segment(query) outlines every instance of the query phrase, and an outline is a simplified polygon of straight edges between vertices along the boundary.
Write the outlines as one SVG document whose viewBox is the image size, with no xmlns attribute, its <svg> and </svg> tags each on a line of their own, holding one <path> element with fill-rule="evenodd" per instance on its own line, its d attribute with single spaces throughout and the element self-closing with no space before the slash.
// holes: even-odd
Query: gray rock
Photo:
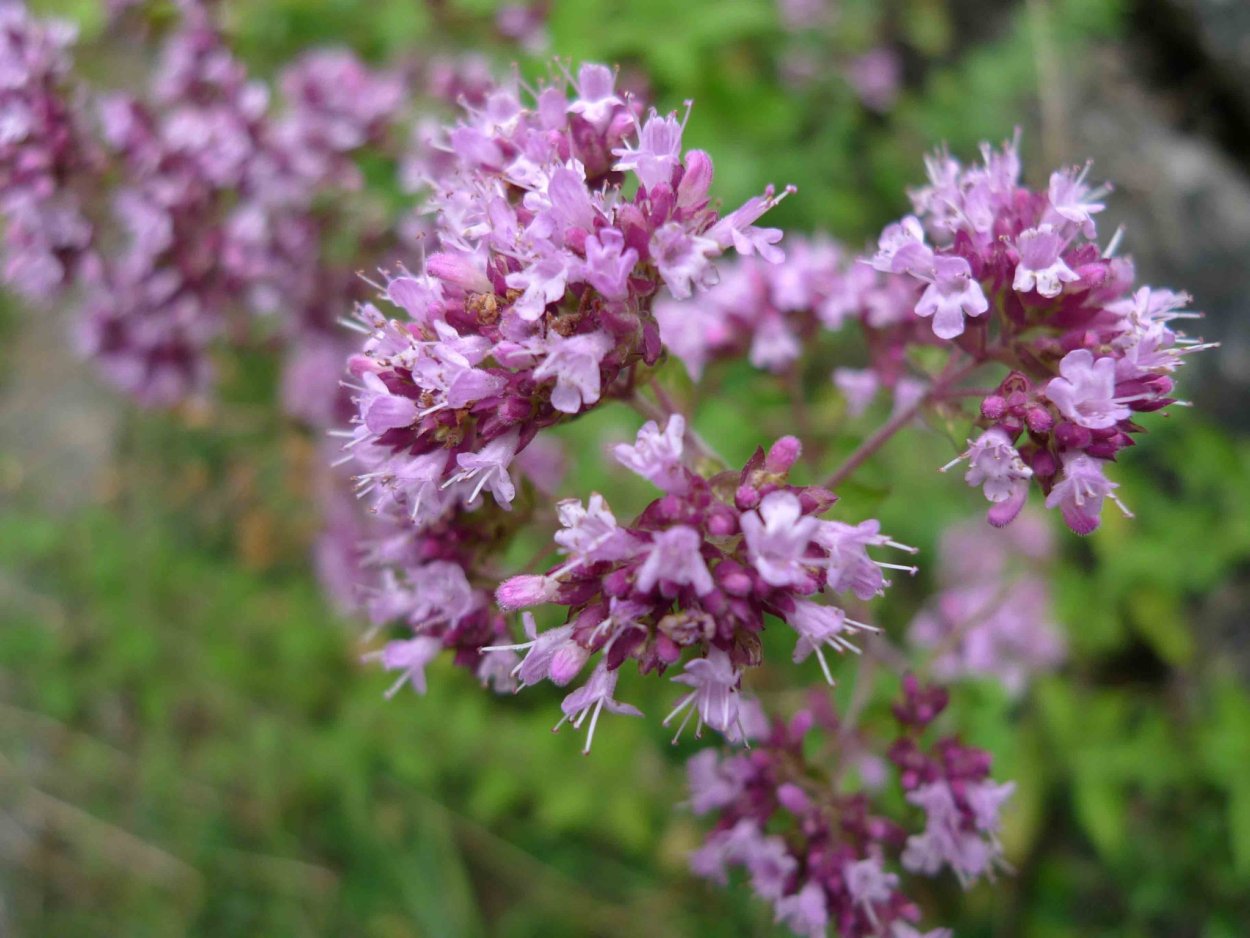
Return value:
<svg viewBox="0 0 1250 938">
<path fill-rule="evenodd" d="M 1184 134 L 1171 125 L 1165 104 L 1127 68 L 1123 48 L 1096 55 L 1073 98 L 1082 103 L 1072 116 L 1071 160 L 1087 155 L 1095 159 L 1094 177 L 1114 180 L 1118 186 L 1100 229 L 1108 235 L 1118 223 L 1125 226 L 1124 250 L 1134 257 L 1142 282 L 1186 290 L 1194 296 L 1194 308 L 1207 312 L 1206 320 L 1189 324 L 1188 332 L 1222 342 L 1221 348 L 1194 356 L 1181 390 L 1223 421 L 1234 421 L 1242 428 L 1250 427 L 1250 412 L 1242 404 L 1250 390 L 1250 177 L 1210 139 Z"/>
</svg>

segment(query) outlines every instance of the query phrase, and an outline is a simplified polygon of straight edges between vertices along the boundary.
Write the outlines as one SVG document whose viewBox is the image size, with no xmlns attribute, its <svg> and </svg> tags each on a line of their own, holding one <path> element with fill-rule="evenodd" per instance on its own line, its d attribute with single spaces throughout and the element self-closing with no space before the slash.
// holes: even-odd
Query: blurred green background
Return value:
<svg viewBox="0 0 1250 938">
<path fill-rule="evenodd" d="M 275 410 L 275 363 L 262 353 L 224 359 L 222 396 L 211 411 L 166 416 L 132 411 L 64 355 L 64 321 L 0 307 L 0 936 L 613 936 L 774 935 L 767 913 L 744 889 L 714 890 L 685 872 L 701 828 L 677 804 L 692 740 L 673 748 L 655 719 L 605 723 L 588 759 L 573 734 L 552 735 L 560 694 L 540 687 L 500 701 L 448 666 L 435 669 L 428 697 L 381 698 L 388 678 L 359 664 L 361 626 L 335 617 L 310 574 L 307 547 L 316 527 L 309 481 L 317 444 Z M 963 895 L 954 887 L 922 897 L 961 936 L 1244 936 L 1250 928 L 1250 460 L 1246 339 L 1250 210 L 1250 109 L 1201 3 L 1062 0 L 1003 3 L 841 0 L 819 24 L 795 34 L 769 0 L 559 0 L 550 5 L 546 51 L 523 57 L 492 43 L 494 57 L 539 75 L 550 56 L 609 61 L 647 76 L 660 105 L 696 100 L 686 140 L 714 154 L 718 192 L 731 204 L 771 182 L 798 184 L 774 223 L 831 233 L 855 247 L 906 209 L 904 188 L 921 180 L 921 156 L 944 140 L 960 155 L 1023 127 L 1027 178 L 1042 183 L 1052 167 L 1097 156 L 1094 174 L 1121 182 L 1112 206 L 1145 280 L 1190 290 L 1223 348 L 1184 376 L 1194 410 L 1158 420 L 1116 473 L 1137 520 L 1110 515 L 1095 538 L 1063 537 L 1055 603 L 1073 652 L 1066 668 L 1014 703 L 987 684 L 958 688 L 953 723 L 996 756 L 996 776 L 1019 782 L 1004 838 L 1015 873 Z M 491 1 L 240 0 L 223 6 L 235 48 L 262 75 L 310 45 L 345 42 L 375 60 L 478 45 Z M 887 530 L 931 556 L 943 525 L 983 510 L 974 494 L 930 470 L 950 458 L 950 437 L 936 428 L 896 441 L 844 495 L 844 518 L 879 513 Z M 700 430 L 732 460 L 791 428 L 784 393 L 745 368 L 730 370 L 697 417 Z M 884 114 L 863 107 L 841 75 L 844 62 L 882 43 L 901 54 L 901 98 Z M 637 418 L 611 406 L 566 431 L 584 453 L 631 432 Z M 826 366 L 807 375 L 815 421 L 838 416 L 827 366 L 855 355 L 831 339 Z M 881 607 L 878 618 L 897 636 L 933 583 L 925 572 Z M 88 47 L 104 22 L 99 6 L 81 1 L 33 4 L 80 20 Z M 655 718 L 672 694 L 660 682 L 627 679 L 627 696 Z M 574 471 L 577 493 L 623 480 L 593 464 Z M 791 65 L 815 62 L 822 77 L 796 82 Z M 788 676 L 795 684 L 818 679 L 811 663 Z M 748 426 L 736 416 L 749 399 L 760 417 Z M 685 379 L 671 365 L 665 377 L 680 394 Z"/>
</svg>

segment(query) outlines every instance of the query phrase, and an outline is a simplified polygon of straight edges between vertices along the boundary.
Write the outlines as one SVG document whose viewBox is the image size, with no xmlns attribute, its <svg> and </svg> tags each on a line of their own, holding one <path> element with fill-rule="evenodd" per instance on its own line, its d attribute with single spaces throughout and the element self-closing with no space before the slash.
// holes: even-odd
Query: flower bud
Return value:
<svg viewBox="0 0 1250 938">
<path fill-rule="evenodd" d="M 1029 429 L 1036 433 L 1046 433 L 1053 425 L 1054 419 L 1050 411 L 1043 407 L 1035 405 L 1026 409 L 1025 416 L 1025 422 Z"/>
<path fill-rule="evenodd" d="M 1063 421 L 1056 426 L 1054 433 L 1055 439 L 1066 449 L 1083 449 L 1090 444 L 1092 437 L 1089 430 L 1067 421 Z"/>
<path fill-rule="evenodd" d="M 510 578 L 502 583 L 496 591 L 496 599 L 502 609 L 510 611 L 539 605 L 550 602 L 555 598 L 560 584 L 553 578 L 537 575 L 519 575 Z"/>
<path fill-rule="evenodd" d="M 996 421 L 1002 418 L 1007 412 L 1007 403 L 1004 398 L 996 394 L 992 394 L 983 399 L 980 410 L 983 417 L 987 419 Z"/>
<path fill-rule="evenodd" d="M 786 474 L 797 461 L 801 454 L 801 442 L 793 436 L 785 436 L 776 441 L 769 450 L 765 458 L 765 469 L 771 473 L 782 475 Z"/>
<path fill-rule="evenodd" d="M 810 800 L 800 787 L 791 783 L 784 783 L 776 789 L 777 800 L 785 809 L 796 816 L 806 814 L 811 806 Z"/>
<path fill-rule="evenodd" d="M 493 288 L 488 278 L 473 263 L 468 257 L 462 254 L 453 254 L 440 252 L 429 255 L 426 262 L 426 270 L 431 276 L 459 287 L 468 293 L 484 293 L 491 292 Z M 392 285 L 398 281 L 392 281 Z"/>
</svg>

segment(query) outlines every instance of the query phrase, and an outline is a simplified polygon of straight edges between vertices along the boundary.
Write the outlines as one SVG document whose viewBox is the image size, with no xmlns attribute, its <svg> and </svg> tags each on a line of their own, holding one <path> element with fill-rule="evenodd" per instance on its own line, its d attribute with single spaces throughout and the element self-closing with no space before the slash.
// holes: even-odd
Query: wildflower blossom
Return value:
<svg viewBox="0 0 1250 938">
<path fill-rule="evenodd" d="M 1207 347 L 1189 340 L 1171 328 L 1189 298 L 1171 291 L 1133 287 L 1133 264 L 1096 244 L 1096 221 L 1106 189 L 1092 189 L 1085 180 L 1089 167 L 1056 171 L 1043 192 L 1022 186 L 1016 143 L 1006 143 L 999 151 L 983 144 L 981 165 L 964 167 L 943 151 L 926 161 L 930 184 L 911 193 L 915 213 L 884 229 L 872 266 L 925 287 L 913 313 L 932 320 L 933 338 L 954 344 L 976 367 L 1009 366 L 996 387 L 982 398 L 977 420 L 983 432 L 963 456 L 969 461 L 968 484 L 981 487 L 992 506 L 987 516 L 993 524 L 1006 525 L 1018 514 L 1032 485 L 1043 490 L 1048 507 L 1058 507 L 1073 530 L 1086 535 L 1098 527 L 1101 503 L 1114 489 L 1100 468 L 1142 432 L 1135 417 L 1173 404 L 1171 375 L 1187 353 Z M 899 331 L 891 344 L 895 350 L 924 337 Z"/>
<path fill-rule="evenodd" d="M 601 65 L 580 69 L 571 100 L 559 85 L 542 89 L 529 107 L 511 85 L 496 88 L 445 136 L 452 160 L 431 183 L 442 251 L 429 257 L 421 273 L 389 277 L 383 299 L 404 308 L 409 322 L 386 318 L 372 305 L 359 314 L 373 335 L 350 366 L 358 378 L 374 373 L 395 397 L 416 401 L 419 409 L 408 425 L 374 432 L 365 410 L 377 404 L 363 393 L 353 454 L 396 499 L 412 505 L 417 525 L 432 520 L 445 503 L 423 497 L 420 509 L 403 463 L 441 451 L 448 455 L 440 485 L 463 502 L 486 490 L 504 506 L 512 499 L 506 467 L 541 431 L 620 392 L 637 366 L 656 362 L 661 347 L 650 304 L 662 282 L 678 293 L 701 287 L 716 256 L 735 238 L 758 239 L 752 221 L 774 201 L 767 197 L 750 212 L 719 217 L 709 208 L 710 161 L 702 154 L 681 152 L 683 121 L 653 112 L 641 119 L 636 105 L 613 90 L 613 75 Z M 479 456 L 493 446 L 488 483 L 469 487 Z M 420 300 L 397 303 L 396 282 L 420 284 Z M 629 199 L 615 173 L 635 174 L 642 187 Z M 636 460 L 661 458 L 640 451 Z"/>
<path fill-rule="evenodd" d="M 775 918 L 797 935 L 825 935 L 830 924 L 850 938 L 874 935 L 915 935 L 921 912 L 905 891 L 916 876 L 935 876 L 950 866 L 964 883 L 989 875 L 1003 863 L 997 837 L 1002 809 L 1014 786 L 989 779 L 989 755 L 949 737 L 927 743 L 928 729 L 945 706 L 945 695 L 908 677 L 895 710 L 896 730 L 845 727 L 824 697 L 812 694 L 811 705 L 786 722 L 777 719 L 749 753 L 700 752 L 687 763 L 693 810 L 715 822 L 701 847 L 689 856 L 695 874 L 724 883 L 731 867 L 745 868 L 754 895 L 773 906 Z M 828 768 L 848 755 L 842 748 L 857 742 L 887 751 L 910 808 L 897 818 L 887 817 L 869 794 L 848 789 Z"/>
<path fill-rule="evenodd" d="M 677 735 L 696 716 L 696 735 L 705 724 L 733 740 L 749 737 L 748 700 L 740 693 L 743 672 L 760 662 L 759 634 L 771 614 L 797 631 L 796 662 L 816 653 L 826 677 L 833 678 L 823 650 L 853 650 L 845 635 L 872 627 L 848 619 L 838 606 L 816 601 L 822 591 L 851 593 L 864 599 L 875 595 L 887 585 L 869 549 L 902 546 L 881 534 L 875 522 L 851 526 L 817 517 L 835 500 L 828 490 L 788 486 L 784 479 L 800 454 L 797 440 L 784 437 L 766 452 L 760 449 L 730 483 L 723 474 L 715 485 L 683 463 L 679 418 L 673 417 L 663 434 L 653 422 L 642 428 L 634 445 L 616 451 L 643 475 L 668 490 L 628 525 L 620 524 L 600 496 L 562 505 L 557 540 L 570 559 L 540 575 L 523 575 L 506 580 L 496 592 L 500 604 L 508 608 L 553 604 L 569 607 L 567 623 L 558 627 L 559 639 L 576 641 L 613 672 L 633 658 L 641 671 L 661 671 L 685 659 L 675 681 L 688 687 L 664 722 L 679 720 Z"/>
<path fill-rule="evenodd" d="M 79 192 L 70 184 L 77 176 L 94 172 L 97 156 L 72 108 L 66 83 L 75 30 L 67 21 L 36 19 L 22 2 L 0 2 L 0 217 L 5 220 L 0 276 L 26 297 L 40 302 L 72 281 L 77 274 L 91 272 L 94 229 L 83 213 Z"/>
</svg>

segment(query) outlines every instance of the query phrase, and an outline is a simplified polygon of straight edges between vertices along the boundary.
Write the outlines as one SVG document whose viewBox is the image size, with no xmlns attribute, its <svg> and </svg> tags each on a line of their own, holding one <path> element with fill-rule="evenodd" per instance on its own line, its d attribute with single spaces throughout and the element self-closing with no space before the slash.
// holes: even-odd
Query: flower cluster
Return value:
<svg viewBox="0 0 1250 938">
<path fill-rule="evenodd" d="M 473 506 L 484 491 L 505 508 L 516 494 L 509 466 L 541 430 L 585 411 L 606 397 L 631 395 L 638 367 L 656 364 L 663 348 L 651 307 L 661 288 L 685 298 L 714 280 L 713 259 L 729 248 L 776 258 L 780 233 L 753 225 L 774 200 L 770 191 L 721 218 L 709 206 L 712 160 L 702 151 L 681 152 L 682 123 L 676 114 L 639 116 L 636 106 L 616 93 L 611 69 L 586 64 L 568 90 L 559 83 L 543 88 L 527 106 L 516 88 L 499 87 L 445 136 L 450 159 L 430 167 L 431 208 L 438 213 L 439 251 L 428 256 L 418 274 L 402 270 L 383 285 L 384 301 L 406 313 L 403 320 L 389 318 L 371 303 L 358 311 L 370 334 L 363 351 L 349 362 L 358 384 L 358 417 L 351 451 L 380 499 L 403 507 L 418 527 L 441 517 L 454 506 Z"/>
<path fill-rule="evenodd" d="M 401 103 L 403 87 L 395 77 L 369 72 L 348 52 L 312 52 L 283 71 L 280 81 L 287 102 L 282 112 L 271 111 L 267 87 L 250 79 L 201 8 L 192 6 L 166 45 L 147 100 L 120 94 L 105 98 L 100 108 L 105 139 L 124 179 L 113 199 L 113 220 L 125 235 L 123 248 L 109 257 L 85 300 L 81 333 L 84 347 L 112 381 L 145 403 L 168 405 L 206 390 L 211 382 L 206 349 L 226 326 L 226 313 L 241 301 L 256 312 L 283 314 L 282 328 L 294 336 L 334 323 L 323 311 L 350 303 L 354 281 L 323 270 L 321 221 L 314 211 L 314 200 L 325 192 L 357 185 L 357 172 L 348 154 L 376 138 Z M 339 290 L 327 297 L 324 289 L 331 281 Z"/>
<path fill-rule="evenodd" d="M 730 868 L 744 868 L 756 896 L 773 904 L 776 920 L 798 935 L 824 938 L 831 927 L 844 938 L 874 935 L 917 938 L 920 909 L 903 890 L 903 873 L 931 877 L 949 868 L 965 886 L 1003 866 L 998 836 L 1000 808 L 1015 787 L 989 779 L 990 756 L 951 737 L 923 746 L 925 731 L 945 707 L 946 695 L 940 688 L 923 688 L 910 675 L 904 679 L 903 699 L 893 708 L 898 727 L 892 738 L 875 739 L 838 718 L 825 697 L 813 694 L 811 705 L 786 722 L 776 720 L 748 751 L 724 755 L 705 749 L 687 763 L 692 810 L 698 815 L 715 813 L 716 825 L 690 860 L 695 874 L 725 884 Z M 876 806 L 889 778 L 884 763 L 873 755 L 874 744 L 887 753 L 909 808 L 905 817 L 892 819 Z M 835 759 L 860 761 L 859 786 L 828 770 Z M 933 938 L 950 935 L 944 928 L 924 933 Z"/>
<path fill-rule="evenodd" d="M 667 299 L 657 303 L 655 311 L 665 349 L 681 360 L 692 379 L 699 381 L 710 363 L 746 356 L 755 367 L 780 375 L 800 366 L 810 354 L 812 341 L 822 330 L 835 332 L 852 323 L 862 331 L 871 367 L 863 369 L 840 367 L 833 372 L 833 381 L 845 397 L 851 417 L 861 415 L 883 387 L 893 394 L 896 410 L 911 405 L 926 391 L 926 382 L 909 372 L 906 351 L 911 346 L 934 341 L 925 324 L 912 313 L 921 291 L 905 276 L 879 273 L 850 256 L 828 236 L 807 238 L 791 235 L 784 240 L 785 260 L 771 265 L 752 256 L 724 266 L 720 282 L 697 300 L 682 301 Z"/>
<path fill-rule="evenodd" d="M 1106 192 L 1086 182 L 1088 167 L 1054 171 L 1044 191 L 1021 186 L 1017 146 L 1010 142 L 997 151 L 983 146 L 983 164 L 966 168 L 942 152 L 928 161 L 929 185 L 911 194 L 916 213 L 886 228 L 871 262 L 878 270 L 905 276 L 924 288 L 914 313 L 930 321 L 934 336 L 964 352 L 972 361 L 1002 363 L 1010 370 L 980 404 L 982 434 L 969 442 L 967 482 L 981 487 L 992 506 L 988 518 L 997 525 L 1008 524 L 1021 509 L 1034 480 L 1046 495 L 1047 507 L 1059 508 L 1072 531 L 1085 535 L 1096 529 L 1103 500 L 1117 497 L 1102 468 L 1143 429 L 1134 417 L 1174 404 L 1172 376 L 1185 354 L 1202 346 L 1174 331 L 1173 321 L 1197 315 L 1183 311 L 1189 297 L 1169 290 L 1135 288 L 1132 262 L 1114 256 L 1115 239 L 1105 251 L 1097 245 L 1095 220 Z"/>
<path fill-rule="evenodd" d="M 795 663 L 815 655 L 828 681 L 833 680 L 824 652 L 854 650 L 852 634 L 872 627 L 850 618 L 841 606 L 817 601 L 821 593 L 850 595 L 864 602 L 884 592 L 886 568 L 914 570 L 870 557 L 870 547 L 905 548 L 882 534 L 875 520 L 855 525 L 819 518 L 836 500 L 828 489 L 788 485 L 787 475 L 799 455 L 799 442 L 790 436 L 755 454 L 740 472 L 723 472 L 706 479 L 685 465 L 684 419 L 674 415 L 662 432 L 653 421 L 643 426 L 634 444 L 616 447 L 617 460 L 665 492 L 627 526 L 620 525 L 601 495 L 559 503 L 561 529 L 554 537 L 565 559 L 542 575 L 521 575 L 503 582 L 496 595 L 503 609 L 518 609 L 550 604 L 568 607 L 566 622 L 515 647 L 529 650 L 518 672 L 525 685 L 545 679 L 564 686 L 598 655 L 589 684 L 564 700 L 564 712 L 578 723 L 587 688 L 596 688 L 595 701 L 609 699 L 621 665 L 634 658 L 641 672 L 660 672 L 687 659 L 676 681 L 688 687 L 664 723 L 681 718 L 677 734 L 694 718 L 697 735 L 705 724 L 733 739 L 744 735 L 739 693 L 743 670 L 762 662 L 761 634 L 770 615 L 793 629 Z"/>
<path fill-rule="evenodd" d="M 857 285 L 848 281 L 844 253 L 830 238 L 810 240 L 792 236 L 785 240 L 785 261 L 773 264 L 751 256 L 724 268 L 719 282 L 696 301 L 661 300 L 654 309 L 666 349 L 681 360 L 692 378 L 698 381 L 709 361 L 746 356 L 755 367 L 781 373 L 799 359 L 804 344 L 822 327 L 832 330 L 840 328 L 848 312 L 858 305 Z"/>
<path fill-rule="evenodd" d="M 380 650 L 364 656 L 400 673 L 388 696 L 408 682 L 420 694 L 426 690 L 425 667 L 444 650 L 451 650 L 456 664 L 467 668 L 501 692 L 516 688 L 511 675 L 516 656 L 506 652 L 482 650 L 507 639 L 506 619 L 492 604 L 490 592 L 481 586 L 485 573 L 475 565 L 489 546 L 488 540 L 502 528 L 475 517 L 472 524 L 457 513 L 415 534 L 403 521 L 373 525 L 362 562 L 368 569 L 381 571 L 374 588 L 370 590 L 365 603 L 366 612 L 376 628 L 401 622 L 412 629 L 412 637 L 389 641 Z"/>
<path fill-rule="evenodd" d="M 65 84 L 76 30 L 68 22 L 34 19 L 23 3 L 0 0 L 0 215 L 5 221 L 2 278 L 25 296 L 38 300 L 51 295 L 91 264 L 92 226 L 83 214 L 77 192 L 69 183 L 79 174 L 93 166 L 96 159 L 69 105 Z"/>
<path fill-rule="evenodd" d="M 937 575 L 942 589 L 910 623 L 909 642 L 927 655 L 932 675 L 946 683 L 965 677 L 995 678 L 1013 697 L 1023 693 L 1032 675 L 1055 668 L 1063 659 L 1065 652 L 1063 637 L 1049 617 L 1050 592 L 1045 572 L 1053 553 L 1052 536 L 1044 517 L 1026 511 L 1006 530 L 978 524 L 958 524 L 942 534 Z"/>
</svg>

